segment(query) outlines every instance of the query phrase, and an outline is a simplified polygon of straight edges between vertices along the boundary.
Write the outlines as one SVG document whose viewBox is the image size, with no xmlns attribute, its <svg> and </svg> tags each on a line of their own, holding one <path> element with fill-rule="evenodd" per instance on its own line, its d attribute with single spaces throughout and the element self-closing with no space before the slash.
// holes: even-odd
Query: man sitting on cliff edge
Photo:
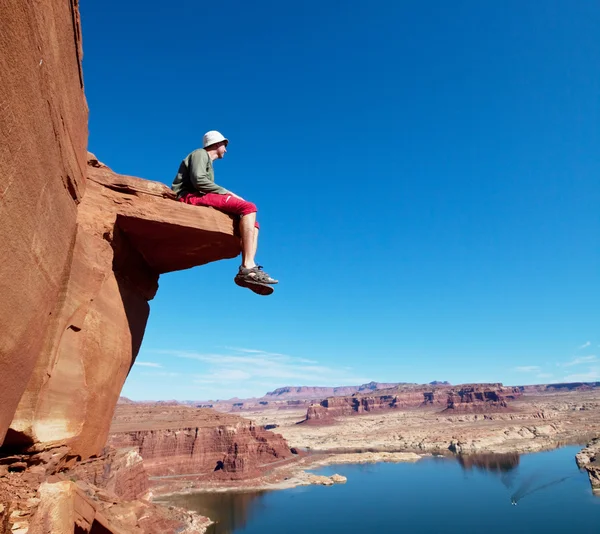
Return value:
<svg viewBox="0 0 600 534">
<path fill-rule="evenodd" d="M 240 216 L 240 230 L 242 246 L 242 263 L 234 280 L 237 285 L 248 288 L 261 295 L 268 295 L 274 292 L 272 285 L 279 283 L 265 272 L 255 262 L 258 240 L 259 225 L 256 219 L 257 208 L 255 204 L 247 201 L 232 192 L 217 185 L 214 180 L 213 161 L 217 159 L 222 159 L 227 151 L 228 140 L 219 131 L 209 131 L 203 137 L 203 148 L 196 149 L 185 158 L 180 165 L 179 170 L 172 184 L 172 188 L 180 202 L 197 206 L 210 206 L 226 213 Z"/>
</svg>

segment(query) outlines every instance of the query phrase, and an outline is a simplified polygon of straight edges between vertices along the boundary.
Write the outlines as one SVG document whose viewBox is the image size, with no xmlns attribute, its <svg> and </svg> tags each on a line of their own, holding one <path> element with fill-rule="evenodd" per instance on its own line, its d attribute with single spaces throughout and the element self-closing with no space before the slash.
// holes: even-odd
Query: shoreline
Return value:
<svg viewBox="0 0 600 534">
<path fill-rule="evenodd" d="M 367 453 L 346 453 L 325 455 L 318 454 L 303 457 L 294 464 L 275 468 L 262 476 L 245 480 L 243 485 L 239 481 L 196 481 L 204 487 L 190 487 L 177 491 L 171 491 L 150 496 L 150 501 L 160 504 L 162 498 L 197 493 L 234 493 L 253 492 L 290 489 L 295 487 L 311 485 L 324 485 L 317 481 L 319 476 L 309 472 L 329 465 L 380 463 L 412 463 L 433 455 L 426 453 L 421 455 L 411 452 L 369 452 Z M 252 484 L 258 479 L 264 479 L 260 482 Z"/>
<path fill-rule="evenodd" d="M 185 486 L 170 490 L 160 491 L 160 484 L 151 489 L 148 499 L 153 503 L 164 504 L 163 500 L 174 496 L 201 493 L 235 493 L 276 491 L 311 485 L 323 485 L 323 478 L 310 472 L 322 467 L 334 465 L 389 463 L 415 463 L 426 458 L 441 457 L 449 459 L 476 457 L 480 455 L 526 455 L 549 451 L 569 446 L 578 446 L 585 447 L 587 441 L 577 438 L 570 440 L 561 440 L 551 444 L 545 442 L 538 447 L 520 451 L 517 447 L 499 452 L 487 450 L 469 451 L 458 453 L 449 450 L 420 452 L 407 451 L 325 452 L 317 451 L 313 454 L 301 458 L 293 464 L 274 468 L 263 475 L 251 479 L 226 481 L 204 480 L 186 481 Z M 331 482 L 324 485 L 328 485 L 341 482 Z M 188 476 L 183 474 L 182 478 Z"/>
</svg>

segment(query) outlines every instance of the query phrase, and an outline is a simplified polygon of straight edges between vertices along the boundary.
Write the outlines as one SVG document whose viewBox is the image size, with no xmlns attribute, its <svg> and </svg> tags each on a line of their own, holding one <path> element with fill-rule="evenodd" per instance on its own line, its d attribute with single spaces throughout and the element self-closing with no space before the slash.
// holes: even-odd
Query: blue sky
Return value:
<svg viewBox="0 0 600 534">
<path fill-rule="evenodd" d="M 203 132 L 217 128 L 231 140 L 226 158 L 215 163 L 216 182 L 258 204 L 261 230 L 258 259 L 280 283 L 272 297 L 259 297 L 231 282 L 240 260 L 228 260 L 161 277 L 141 352 L 122 393 L 134 399 L 207 399 L 254 396 L 284 385 L 345 385 L 370 381 L 498 381 L 514 384 L 600 379 L 600 132 L 600 39 L 600 5 L 594 1 L 498 2 L 308 1 L 156 2 L 82 2 L 85 89 L 90 109 L 90 150 L 116 171 L 170 184 L 182 158 L 200 145 Z"/>
</svg>

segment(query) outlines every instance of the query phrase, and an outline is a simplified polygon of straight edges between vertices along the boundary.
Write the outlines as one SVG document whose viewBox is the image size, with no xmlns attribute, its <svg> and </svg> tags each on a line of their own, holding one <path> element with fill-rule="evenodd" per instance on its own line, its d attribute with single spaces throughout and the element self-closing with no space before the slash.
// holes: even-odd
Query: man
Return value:
<svg viewBox="0 0 600 534">
<path fill-rule="evenodd" d="M 227 151 L 228 140 L 219 131 L 208 131 L 203 138 L 203 148 L 195 150 L 182 161 L 178 173 L 173 182 L 172 187 L 179 201 L 196 206 L 210 206 L 227 213 L 236 215 L 240 217 L 240 230 L 242 245 L 242 263 L 234 280 L 237 285 L 248 288 L 261 295 L 268 295 L 273 293 L 273 286 L 279 282 L 272 278 L 255 263 L 255 257 L 257 249 L 259 226 L 256 217 L 257 209 L 256 205 L 217 185 L 214 180 L 213 161 L 217 159 L 222 159 Z"/>
</svg>

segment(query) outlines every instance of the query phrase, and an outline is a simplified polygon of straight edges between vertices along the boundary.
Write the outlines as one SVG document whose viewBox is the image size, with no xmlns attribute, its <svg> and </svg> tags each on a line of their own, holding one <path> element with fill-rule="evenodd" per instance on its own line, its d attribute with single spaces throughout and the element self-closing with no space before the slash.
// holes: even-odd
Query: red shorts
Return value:
<svg viewBox="0 0 600 534">
<path fill-rule="evenodd" d="M 181 202 L 197 206 L 206 206 L 215 208 L 226 213 L 235 215 L 242 216 L 257 212 L 257 208 L 255 204 L 238 198 L 229 194 L 220 194 L 210 193 L 202 195 L 194 193 L 188 193 L 177 199 Z M 260 227 L 257 221 L 254 226 L 259 229 Z"/>
</svg>

